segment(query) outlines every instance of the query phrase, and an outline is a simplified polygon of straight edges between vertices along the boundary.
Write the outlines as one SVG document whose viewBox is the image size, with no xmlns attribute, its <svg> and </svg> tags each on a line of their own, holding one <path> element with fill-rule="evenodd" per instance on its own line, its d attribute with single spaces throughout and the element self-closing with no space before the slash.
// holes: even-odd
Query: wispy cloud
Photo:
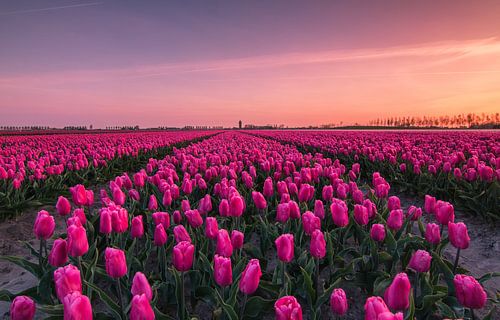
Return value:
<svg viewBox="0 0 500 320">
<path fill-rule="evenodd" d="M 34 74 L 23 74 L 0 78 L 0 86 L 15 83 L 20 81 L 32 83 L 89 82 L 98 82 L 112 80 L 149 78 L 171 76 L 181 74 L 190 74 L 231 72 L 249 70 L 272 70 L 292 66 L 304 67 L 323 64 L 327 64 L 364 62 L 395 59 L 408 59 L 403 70 L 390 70 L 386 72 L 374 72 L 360 73 L 352 72 L 332 75 L 312 74 L 311 77 L 336 77 L 340 78 L 349 77 L 390 77 L 406 75 L 440 75 L 498 73 L 499 69 L 483 69 L 473 70 L 469 68 L 462 70 L 416 70 L 416 61 L 420 63 L 425 62 L 424 67 L 437 66 L 462 59 L 492 55 L 500 57 L 500 40 L 493 38 L 465 41 L 455 41 L 421 44 L 417 45 L 353 50 L 335 50 L 329 51 L 288 53 L 196 62 L 165 63 L 109 69 L 89 70 L 71 70 Z"/>
<path fill-rule="evenodd" d="M 7 12 L 0 12 L 0 16 L 17 15 L 17 14 L 32 13 L 51 11 L 66 9 L 73 8 L 82 7 L 93 6 L 103 4 L 103 2 L 93 2 L 89 3 L 85 3 L 70 5 L 41 8 L 37 8 L 24 10 L 20 10 Z"/>
</svg>

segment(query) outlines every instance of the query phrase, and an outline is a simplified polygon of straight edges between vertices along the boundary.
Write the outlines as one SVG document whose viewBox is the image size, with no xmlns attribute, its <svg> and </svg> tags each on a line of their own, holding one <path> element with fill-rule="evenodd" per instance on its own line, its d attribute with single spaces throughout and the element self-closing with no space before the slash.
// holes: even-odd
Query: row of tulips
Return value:
<svg viewBox="0 0 500 320">
<path fill-rule="evenodd" d="M 319 151 L 333 157 L 337 157 L 347 163 L 357 162 L 361 164 L 366 175 L 377 170 L 398 186 L 402 192 L 407 190 L 416 191 L 422 194 L 431 194 L 451 200 L 471 212 L 496 220 L 500 218 L 497 208 L 500 197 L 500 152 L 499 133 L 494 131 L 481 132 L 459 131 L 359 131 L 309 131 L 305 132 L 289 131 L 261 131 L 254 133 L 260 136 L 276 139 L 282 142 L 291 143 L 309 152 Z"/>
<path fill-rule="evenodd" d="M 47 315 L 69 319 L 113 318 L 150 319 L 189 319 L 195 315 L 203 319 L 256 319 L 274 310 L 276 319 L 302 319 L 304 313 L 308 319 L 321 319 L 332 316 L 379 320 L 383 319 L 474 318 L 474 310 L 486 306 L 487 294 L 481 283 L 496 275 L 492 273 L 475 280 L 459 263 L 460 250 L 467 249 L 470 241 L 465 224 L 455 221 L 453 204 L 427 196 L 423 210 L 414 206 L 403 208 L 398 197 L 390 195 L 391 185 L 378 173 L 373 173 L 370 185 L 363 185 L 359 179 L 361 168 L 355 163 L 349 169 L 339 161 L 316 154 L 302 154 L 294 147 L 271 140 L 232 132 L 226 132 L 177 150 L 163 159 L 150 159 L 146 170 L 118 176 L 95 196 L 81 184 L 71 188 L 71 199 L 60 197 L 53 212 L 64 217 L 67 231 L 54 241 L 55 219 L 51 213 L 42 210 L 35 221 L 34 234 L 40 241 L 39 249 L 29 248 L 39 260 L 38 264 L 16 257 L 1 257 L 25 268 L 40 279 L 39 285 L 17 294 L 1 291 L 0 298 L 12 300 L 11 315 L 12 319 L 30 319 L 36 307 Z M 458 249 L 454 263 L 445 259 L 441 254 L 449 242 Z M 364 302 L 364 315 L 350 315 L 350 305 Z M 198 313 L 202 305 L 209 307 L 211 314 Z M 322 306 L 329 305 L 330 311 L 326 312 Z M 485 318 L 492 318 L 493 309 Z"/>
<path fill-rule="evenodd" d="M 67 187 L 84 180 L 92 180 L 95 184 L 103 179 L 107 180 L 120 172 L 134 170 L 152 156 L 168 152 L 175 145 L 180 146 L 184 142 L 199 139 L 215 133 L 206 131 L 191 131 L 187 132 L 143 132 L 139 133 L 62 135 L 19 136 L 0 137 L 0 143 L 2 147 L 0 151 L 0 207 L 6 210 L 0 210 L 0 219 L 12 212 L 24 206 L 52 201 L 52 194 L 67 191 Z"/>
</svg>

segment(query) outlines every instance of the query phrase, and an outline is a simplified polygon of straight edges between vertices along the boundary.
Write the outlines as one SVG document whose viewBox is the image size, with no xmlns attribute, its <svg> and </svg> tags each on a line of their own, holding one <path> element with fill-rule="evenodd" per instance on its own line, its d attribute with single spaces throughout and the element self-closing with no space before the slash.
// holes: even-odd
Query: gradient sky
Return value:
<svg viewBox="0 0 500 320">
<path fill-rule="evenodd" d="M 365 122 L 378 117 L 458 114 L 468 112 L 500 112 L 500 1 L 290 1 L 205 1 L 153 1 L 103 0 L 99 1 L 18 0 L 0 2 L 0 125 L 93 125 L 99 127 L 122 125 L 158 126 L 207 125 L 234 126 L 240 118 L 244 123 L 298 125 Z"/>
</svg>

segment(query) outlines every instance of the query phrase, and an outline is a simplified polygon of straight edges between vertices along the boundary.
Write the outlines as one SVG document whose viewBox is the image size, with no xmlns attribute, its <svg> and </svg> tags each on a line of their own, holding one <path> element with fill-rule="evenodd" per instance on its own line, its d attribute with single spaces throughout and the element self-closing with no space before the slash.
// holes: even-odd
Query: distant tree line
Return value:
<svg viewBox="0 0 500 320">
<path fill-rule="evenodd" d="M 19 131 L 38 130 L 48 130 L 51 128 L 48 126 L 0 126 L 0 130 L 5 131 Z"/>
<path fill-rule="evenodd" d="M 490 114 L 482 113 L 480 114 L 472 113 L 462 114 L 450 116 L 430 116 L 416 117 L 412 116 L 404 117 L 396 117 L 378 118 L 369 122 L 369 126 L 409 127 L 444 127 L 465 128 L 482 127 L 490 125 L 494 126 L 500 124 L 500 113 Z"/>
</svg>

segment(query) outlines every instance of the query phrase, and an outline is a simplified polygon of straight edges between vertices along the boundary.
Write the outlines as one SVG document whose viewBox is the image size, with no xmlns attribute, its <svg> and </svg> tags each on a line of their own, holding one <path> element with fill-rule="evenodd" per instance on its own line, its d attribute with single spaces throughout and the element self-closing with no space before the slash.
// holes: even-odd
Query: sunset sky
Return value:
<svg viewBox="0 0 500 320">
<path fill-rule="evenodd" d="M 97 127 L 120 125 L 160 126 L 215 125 L 233 126 L 241 119 L 244 124 L 284 124 L 290 126 L 316 125 L 330 123 L 364 123 L 377 117 L 457 114 L 471 112 L 500 112 L 500 1 L 291 1 L 233 1 L 150 1 L 104 0 L 99 1 L 17 0 L 0 2 L 0 125 L 93 125 Z"/>
</svg>

